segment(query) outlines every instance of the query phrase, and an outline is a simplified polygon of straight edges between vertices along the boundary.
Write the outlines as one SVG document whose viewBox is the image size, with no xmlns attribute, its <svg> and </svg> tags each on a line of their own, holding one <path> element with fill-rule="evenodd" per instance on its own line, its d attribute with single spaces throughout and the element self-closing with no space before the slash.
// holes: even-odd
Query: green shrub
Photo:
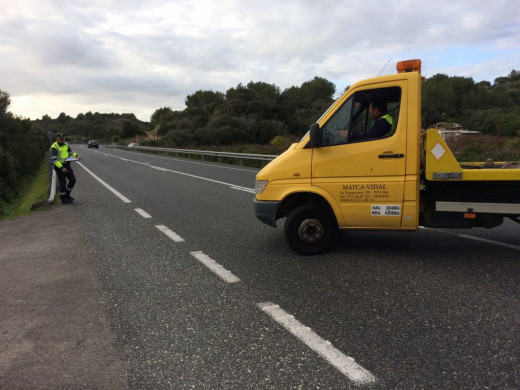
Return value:
<svg viewBox="0 0 520 390">
<path fill-rule="evenodd" d="M 270 144 L 273 146 L 282 146 L 286 147 L 291 144 L 291 139 L 289 139 L 289 137 L 278 135 L 271 140 Z"/>
</svg>

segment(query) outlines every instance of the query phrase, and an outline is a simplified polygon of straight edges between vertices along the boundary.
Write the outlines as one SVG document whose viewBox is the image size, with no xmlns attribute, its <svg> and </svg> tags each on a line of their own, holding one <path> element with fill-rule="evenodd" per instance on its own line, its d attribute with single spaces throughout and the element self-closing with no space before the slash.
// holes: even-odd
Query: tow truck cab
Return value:
<svg viewBox="0 0 520 390">
<path fill-rule="evenodd" d="M 512 206 L 507 212 L 509 216 L 520 216 L 520 169 L 511 170 L 499 178 L 493 172 L 481 172 L 477 180 L 468 179 L 447 145 L 435 130 L 421 132 L 421 60 L 410 60 L 397 63 L 398 74 L 369 79 L 352 85 L 323 115 L 300 141 L 292 145 L 257 174 L 254 207 L 257 218 L 275 228 L 277 219 L 286 217 L 284 232 L 286 240 L 295 251 L 304 254 L 315 254 L 327 251 L 335 241 L 338 229 L 375 229 L 416 230 L 420 226 L 452 227 L 493 226 L 500 224 L 505 211 L 478 214 L 468 217 L 467 202 L 501 202 L 501 197 L 488 198 L 499 189 L 505 188 Z M 384 99 L 395 126 L 388 133 L 376 138 L 366 137 L 372 123 L 370 105 L 374 98 Z M 458 210 L 442 211 L 437 209 L 437 202 L 460 203 Z M 482 188 L 487 195 L 475 200 L 470 193 Z"/>
</svg>

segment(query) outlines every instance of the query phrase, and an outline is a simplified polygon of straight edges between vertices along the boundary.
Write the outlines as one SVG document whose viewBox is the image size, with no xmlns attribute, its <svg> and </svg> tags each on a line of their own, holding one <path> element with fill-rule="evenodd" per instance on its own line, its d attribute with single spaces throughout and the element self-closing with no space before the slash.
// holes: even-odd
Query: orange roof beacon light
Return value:
<svg viewBox="0 0 520 390">
<path fill-rule="evenodd" d="M 421 70 L 421 61 L 420 59 L 416 59 L 414 60 L 410 60 L 402 61 L 398 62 L 396 67 L 398 73 L 402 73 L 415 71 L 420 72 Z"/>
</svg>

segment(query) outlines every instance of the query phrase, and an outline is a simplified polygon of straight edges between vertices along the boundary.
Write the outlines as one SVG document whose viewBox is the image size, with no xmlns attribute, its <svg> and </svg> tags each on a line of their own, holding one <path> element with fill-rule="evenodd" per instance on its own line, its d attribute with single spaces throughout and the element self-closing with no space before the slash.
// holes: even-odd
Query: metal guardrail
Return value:
<svg viewBox="0 0 520 390">
<path fill-rule="evenodd" d="M 271 161 L 275 159 L 277 155 L 250 154 L 244 153 L 238 153 L 214 151 L 182 149 L 178 149 L 155 147 L 137 146 L 129 148 L 122 146 L 116 146 L 117 148 L 144 151 L 144 152 L 174 154 L 177 157 L 185 157 L 191 158 L 191 156 L 200 156 L 201 160 L 203 160 L 208 156 L 216 158 L 218 162 L 222 162 L 222 159 L 235 159 L 239 161 L 239 165 L 243 165 L 243 160 Z"/>
</svg>

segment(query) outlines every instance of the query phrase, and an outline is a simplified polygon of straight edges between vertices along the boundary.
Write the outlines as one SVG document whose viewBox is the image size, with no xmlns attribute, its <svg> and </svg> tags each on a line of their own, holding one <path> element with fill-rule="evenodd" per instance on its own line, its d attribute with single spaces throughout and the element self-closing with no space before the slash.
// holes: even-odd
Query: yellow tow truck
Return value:
<svg viewBox="0 0 520 390">
<path fill-rule="evenodd" d="M 386 229 L 412 231 L 423 227 L 449 228 L 494 227 L 500 225 L 506 216 L 520 224 L 520 165 L 516 163 L 459 163 L 437 130 L 421 131 L 421 60 L 410 60 L 397 63 L 397 74 L 368 79 L 354 84 L 327 110 L 302 139 L 264 167 L 256 176 L 254 208 L 257 219 L 275 228 L 277 219 L 285 218 L 284 234 L 289 247 L 302 254 L 319 254 L 329 250 L 337 238 L 339 229 Z M 392 129 L 388 134 L 372 138 L 366 136 L 372 127 L 371 104 L 375 99 L 384 100 Z"/>
</svg>

